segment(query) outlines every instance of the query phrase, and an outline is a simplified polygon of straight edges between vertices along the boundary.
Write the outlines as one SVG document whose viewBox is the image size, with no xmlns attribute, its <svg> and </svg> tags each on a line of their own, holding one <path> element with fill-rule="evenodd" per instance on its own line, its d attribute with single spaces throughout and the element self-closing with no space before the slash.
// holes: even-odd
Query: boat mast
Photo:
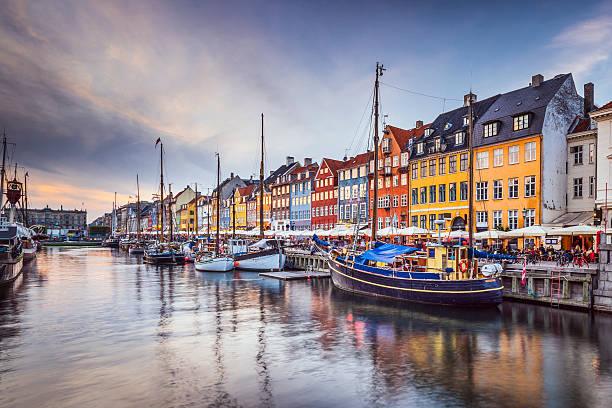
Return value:
<svg viewBox="0 0 612 408">
<path fill-rule="evenodd" d="M 194 234 L 197 238 L 198 232 L 198 200 L 197 181 L 195 184 L 195 229 L 195 234 Z M 189 223 L 188 225 L 188 230 L 189 228 Z"/>
<path fill-rule="evenodd" d="M 140 232 L 141 218 L 140 220 L 141 214 L 140 202 L 139 187 L 139 182 L 138 173 L 137 176 L 137 242 L 140 242 Z"/>
<path fill-rule="evenodd" d="M 208 187 L 207 190 L 207 194 L 206 201 L 207 205 L 206 209 L 207 217 L 207 239 L 209 242 L 210 238 L 210 217 L 211 199 L 209 189 Z"/>
<path fill-rule="evenodd" d="M 377 224 L 378 216 L 377 218 L 378 204 L 378 145 L 379 141 L 378 134 L 379 101 L 379 76 L 382 76 L 384 70 L 383 65 L 377 62 L 376 67 L 376 73 L 374 97 L 375 98 L 374 105 L 374 163 L 373 186 L 373 205 L 372 230 L 372 242 L 376 242 Z"/>
<path fill-rule="evenodd" d="M 236 189 L 234 189 L 232 193 L 232 239 L 233 239 L 237 238 L 235 237 L 236 225 L 235 226 L 236 221 L 236 217 L 235 204 L 236 206 L 235 199 L 235 195 Z"/>
<path fill-rule="evenodd" d="M 28 213 L 28 206 L 27 187 L 27 179 L 29 176 L 28 172 L 26 172 L 24 178 L 24 186 L 25 204 L 25 208 L 24 225 L 27 227 L 29 227 L 28 218 L 27 219 Z"/>
<path fill-rule="evenodd" d="M 219 239 L 220 217 L 220 160 L 219 153 L 217 153 L 217 178 L 216 201 L 216 239 L 215 246 L 216 256 L 219 257 Z"/>
<path fill-rule="evenodd" d="M 469 177 L 468 186 L 469 207 L 468 212 L 468 255 L 470 262 L 470 277 L 472 276 L 473 270 L 473 226 L 473 183 L 474 179 L 473 170 L 473 148 L 472 144 L 473 124 L 473 95 L 470 89 L 468 104 L 468 173 Z"/>
<path fill-rule="evenodd" d="M 260 239 L 264 239 L 264 115 L 262 112 L 261 117 L 261 152 L 260 175 L 260 207 L 259 211 L 260 225 Z"/>
<path fill-rule="evenodd" d="M 160 143 L 160 205 L 161 209 L 160 220 L 160 243 L 162 243 L 164 239 L 163 232 L 163 227 L 165 207 L 164 200 L 164 193 L 163 170 L 163 144 L 159 137 L 156 143 Z"/>
<path fill-rule="evenodd" d="M 6 150 L 6 135 L 5 130 L 4 130 L 2 143 L 3 147 L 2 166 L 0 172 L 1 173 L 0 178 L 0 217 L 2 212 L 3 208 L 4 188 L 5 178 L 5 172 Z"/>
<path fill-rule="evenodd" d="M 169 228 L 169 242 L 170 244 L 173 240 L 173 229 L 174 217 L 172 213 L 172 201 L 173 197 L 172 196 L 171 187 L 172 183 L 169 183 L 168 194 L 168 206 Z"/>
</svg>

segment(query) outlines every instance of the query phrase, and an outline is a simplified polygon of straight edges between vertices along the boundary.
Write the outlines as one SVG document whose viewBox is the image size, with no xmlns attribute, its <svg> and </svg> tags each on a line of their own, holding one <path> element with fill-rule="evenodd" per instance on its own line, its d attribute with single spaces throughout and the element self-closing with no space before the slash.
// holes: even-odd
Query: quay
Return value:
<svg viewBox="0 0 612 408">
<path fill-rule="evenodd" d="M 323 271 L 280 271 L 276 272 L 265 272 L 259 273 L 260 276 L 270 278 L 287 281 L 292 280 L 298 280 L 317 279 L 330 278 L 330 273 Z"/>
</svg>

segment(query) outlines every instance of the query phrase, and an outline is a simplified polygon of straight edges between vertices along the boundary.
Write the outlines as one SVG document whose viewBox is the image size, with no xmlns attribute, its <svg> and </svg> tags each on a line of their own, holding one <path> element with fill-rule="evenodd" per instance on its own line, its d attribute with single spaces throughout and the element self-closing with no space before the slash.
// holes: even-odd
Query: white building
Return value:
<svg viewBox="0 0 612 408">
<path fill-rule="evenodd" d="M 612 217 L 612 213 L 609 209 L 612 204 L 612 101 L 589 114 L 590 118 L 597 122 L 597 156 L 596 177 L 597 183 L 595 203 L 596 207 L 604 209 L 603 213 L 608 227 L 612 227 L 610 220 Z"/>
</svg>

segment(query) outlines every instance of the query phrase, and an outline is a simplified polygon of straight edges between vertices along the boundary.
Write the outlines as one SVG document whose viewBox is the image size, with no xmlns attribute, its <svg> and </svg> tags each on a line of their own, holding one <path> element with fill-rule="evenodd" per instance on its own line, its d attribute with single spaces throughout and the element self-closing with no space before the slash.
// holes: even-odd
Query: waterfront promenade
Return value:
<svg viewBox="0 0 612 408">
<path fill-rule="evenodd" d="M 143 264 L 139 259 L 108 248 L 44 248 L 35 261 L 24 269 L 23 278 L 0 294 L 0 407 L 255 406 L 383 407 L 392 406 L 534 406 L 606 407 L 612 397 L 612 316 L 508 302 L 493 310 L 462 310 L 382 301 L 351 295 L 334 289 L 327 279 L 282 282 L 246 272 L 198 273 L 190 266 L 157 268 Z"/>
</svg>

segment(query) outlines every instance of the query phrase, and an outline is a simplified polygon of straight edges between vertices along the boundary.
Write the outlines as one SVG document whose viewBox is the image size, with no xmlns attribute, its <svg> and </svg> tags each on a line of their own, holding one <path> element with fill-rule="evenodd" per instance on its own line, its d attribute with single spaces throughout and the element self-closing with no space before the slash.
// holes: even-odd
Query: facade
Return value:
<svg viewBox="0 0 612 408">
<path fill-rule="evenodd" d="M 188 216 L 185 222 L 181 219 L 181 212 L 186 205 L 195 199 L 196 195 L 195 191 L 189 186 L 187 186 L 178 193 L 172 197 L 171 202 L 173 212 L 172 217 L 173 215 L 174 230 L 186 230 L 186 226 L 188 221 Z M 183 224 L 185 225 L 185 229 L 183 229 Z"/>
<path fill-rule="evenodd" d="M 369 218 L 368 205 L 368 169 L 370 160 L 373 160 L 373 152 L 368 152 L 350 158 L 344 162 L 342 167 L 338 171 L 338 221 L 347 224 L 366 226 Z"/>
<path fill-rule="evenodd" d="M 221 230 L 231 228 L 230 209 L 232 195 L 234 190 L 252 183 L 252 180 L 241 179 L 238 175 L 231 173 L 229 178 L 225 179 L 220 185 L 220 194 L 219 198 L 221 206 L 220 211 L 220 218 L 219 222 Z M 211 209 L 210 219 L 211 231 L 216 231 L 217 201 L 217 188 L 215 188 L 211 195 L 211 200 L 210 211 Z"/>
<path fill-rule="evenodd" d="M 254 191 L 255 185 L 251 184 L 251 185 L 244 187 L 238 188 L 235 193 L 234 198 L 235 208 L 236 224 L 236 228 L 238 229 L 247 230 L 247 206 L 248 202 L 251 198 L 252 192 Z"/>
<path fill-rule="evenodd" d="M 596 168 L 597 182 L 595 204 L 598 209 L 603 209 L 603 219 L 608 228 L 612 227 L 612 213 L 608 208 L 612 202 L 612 195 L 609 190 L 612 190 L 612 155 L 610 151 L 612 144 L 612 101 L 589 114 L 590 118 L 597 122 L 597 147 Z"/>
<path fill-rule="evenodd" d="M 332 229 L 338 221 L 338 192 L 337 188 L 338 182 L 338 170 L 343 166 L 343 162 L 334 159 L 324 158 L 315 177 L 314 190 L 311 196 L 311 229 Z"/>
<path fill-rule="evenodd" d="M 210 213 L 210 198 L 206 196 L 201 196 L 196 199 L 197 223 L 196 230 L 199 231 L 208 229 L 208 225 L 210 221 L 209 215 Z"/>
<path fill-rule="evenodd" d="M 551 223 L 566 212 L 566 134 L 570 124 L 583 110 L 582 98 L 577 94 L 571 74 L 564 74 L 545 81 L 541 75 L 534 75 L 529 86 L 500 95 L 476 121 L 474 128 L 474 183 L 472 187 L 474 192 L 475 229 L 479 231 L 497 228 L 515 229 L 540 224 Z"/>
<path fill-rule="evenodd" d="M 465 96 L 463 106 L 454 110 L 440 114 L 405 150 L 409 153 L 410 225 L 433 230 L 459 230 L 465 229 L 468 217 L 468 162 L 469 158 L 467 141 L 468 131 L 468 111 L 469 95 Z M 495 96 L 478 102 L 473 94 L 473 113 L 477 121 L 499 96 Z"/>
<path fill-rule="evenodd" d="M 318 163 L 312 163 L 311 158 L 304 158 L 304 165 L 295 169 L 291 172 L 290 192 L 291 210 L 290 219 L 291 217 L 291 230 L 309 230 L 311 225 L 311 193 L 313 189 L 314 178 L 318 170 Z"/>
<path fill-rule="evenodd" d="M 64 210 L 62 205 L 58 211 L 47 207 L 41 209 L 28 209 L 27 218 L 27 225 L 40 225 L 54 229 L 78 229 L 85 230 L 87 227 L 87 210 Z M 112 218 L 112 213 L 109 218 Z"/>
<path fill-rule="evenodd" d="M 263 206 L 264 226 L 264 230 L 270 230 L 271 205 L 272 200 L 271 197 L 271 192 L 268 186 L 264 182 Z M 260 225 L 260 210 L 261 206 L 260 193 L 260 189 L 259 184 L 255 189 L 253 193 L 254 202 L 252 211 L 255 213 L 251 216 L 254 220 L 253 227 L 258 229 Z"/>
<path fill-rule="evenodd" d="M 277 173 L 275 181 L 271 184 L 272 200 L 272 218 L 271 222 L 273 230 L 279 231 L 288 230 L 290 229 L 290 202 L 290 183 L 292 178 L 290 173 L 296 168 L 300 166 L 299 163 L 294 161 L 294 157 L 290 156 L 287 156 L 283 171 Z"/>
</svg>

